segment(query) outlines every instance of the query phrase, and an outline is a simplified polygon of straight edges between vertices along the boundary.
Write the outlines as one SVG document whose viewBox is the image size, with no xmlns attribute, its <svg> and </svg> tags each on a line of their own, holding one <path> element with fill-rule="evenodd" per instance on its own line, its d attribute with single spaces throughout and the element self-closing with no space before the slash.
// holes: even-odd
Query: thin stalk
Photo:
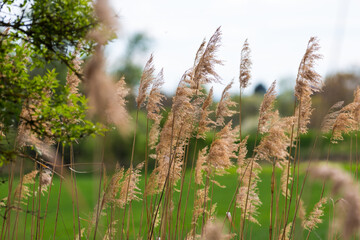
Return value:
<svg viewBox="0 0 360 240">
<path fill-rule="evenodd" d="M 57 146 L 57 150 L 56 150 L 54 162 L 52 172 L 53 170 L 53 173 L 50 184 L 49 188 L 47 201 L 46 204 L 44 217 L 42 231 L 41 235 L 41 239 L 43 239 L 45 226 L 47 214 L 50 196 L 52 188 L 54 176 L 56 174 L 54 174 L 56 166 L 57 157 L 58 157 L 59 148 L 60 144 L 58 142 Z"/>
<path fill-rule="evenodd" d="M 122 225 L 121 230 L 121 240 L 123 239 L 123 234 L 122 234 L 124 229 L 125 217 L 126 212 L 127 208 L 128 192 L 130 184 L 132 172 L 133 170 L 133 163 L 135 147 L 136 139 L 136 135 L 138 124 L 138 120 L 139 110 L 141 109 L 137 108 L 136 116 L 136 120 L 134 132 L 133 139 L 132 149 L 130 165 L 129 179 L 127 185 L 127 189 L 126 193 L 124 210 L 123 217 Z"/>
<path fill-rule="evenodd" d="M 42 184 L 41 177 L 42 179 L 42 167 L 40 164 L 39 177 L 38 194 L 38 209 L 36 219 L 36 226 L 35 239 L 39 238 L 38 237 L 38 234 L 40 234 L 40 216 L 41 206 Z"/>
<path fill-rule="evenodd" d="M 323 182 L 322 189 L 320 197 L 320 201 L 323 197 L 326 185 L 326 182 L 324 178 Z M 328 164 L 329 160 L 330 153 L 331 147 L 332 145 L 330 141 L 328 148 L 326 163 Z M 309 239 L 311 233 L 313 229 L 314 228 L 311 228 L 308 233 L 307 239 Z"/>
<path fill-rule="evenodd" d="M 12 161 L 9 165 L 9 173 L 8 177 L 9 181 L 8 192 L 8 196 L 6 206 L 6 211 L 3 218 L 4 220 L 2 226 L 1 235 L 1 239 L 5 239 L 8 231 L 9 230 L 11 221 L 10 222 L 11 212 L 11 200 L 12 188 L 13 180 L 14 168 L 14 164 Z M 4 237 L 3 235 L 4 233 Z M 9 233 L 8 235 L 10 235 Z"/>
<path fill-rule="evenodd" d="M 286 187 L 285 200 L 284 222 L 283 232 L 281 236 L 281 240 L 285 240 L 285 236 L 286 228 L 290 212 L 291 204 L 292 200 L 294 181 L 296 180 L 292 180 L 291 188 L 289 198 L 289 204 L 287 203 L 288 201 L 288 187 Z M 293 176 L 295 176 L 296 165 L 297 149 L 299 141 L 300 132 L 301 102 L 301 98 L 300 96 L 299 103 L 298 111 L 297 133 L 295 138 L 296 140 L 294 162 Z M 286 186 L 289 186 L 290 170 L 291 160 L 293 144 L 294 134 L 294 124 L 292 125 L 290 141 L 289 157 L 287 169 L 287 175 Z M 296 108 L 296 100 L 295 98 L 294 109 L 294 114 L 295 116 Z M 289 206 L 289 209 L 286 208 Z"/>
<path fill-rule="evenodd" d="M 188 185 L 187 195 L 186 199 L 184 212 L 183 217 L 183 223 L 181 233 L 181 239 L 184 239 L 184 231 L 186 215 L 188 203 L 190 192 L 192 179 L 193 177 L 194 166 L 196 153 L 197 147 L 198 138 L 197 140 L 196 138 L 194 150 L 193 152 L 192 163 L 189 180 Z M 197 184 L 195 184 L 194 189 L 194 198 L 195 200 L 195 196 L 197 189 Z M 195 232 L 195 229 L 194 230 Z"/>
<path fill-rule="evenodd" d="M 75 196 L 74 187 L 74 173 L 70 168 L 70 175 L 71 191 L 71 195 L 72 211 L 73 223 L 72 221 L 73 229 L 73 236 L 75 240 L 76 238 L 76 223 L 75 225 L 76 219 L 76 213 L 74 200 Z M 73 162 L 71 152 L 70 153 L 70 166 L 73 170 L 73 166 L 72 163 Z"/>
<path fill-rule="evenodd" d="M 173 132 L 171 137 L 170 152 L 170 156 L 172 156 L 172 160 L 170 164 L 169 165 L 167 177 L 169 178 L 169 180 L 165 186 L 168 186 L 165 188 L 166 192 L 164 200 L 164 208 L 160 223 L 159 235 L 160 237 L 160 233 L 162 233 L 161 238 L 165 239 L 166 235 L 166 226 L 168 223 L 170 227 L 171 225 L 171 214 L 170 212 L 170 217 L 168 216 L 170 207 L 172 192 L 172 187 L 174 184 L 173 179 L 174 181 L 175 164 L 175 160 L 177 149 L 177 147 L 179 143 L 182 130 L 183 125 L 185 124 L 182 124 L 179 131 L 177 136 L 176 145 L 174 153 L 172 153 L 173 149 L 172 150 Z M 171 166 L 173 169 L 172 174 L 172 178 L 170 178 L 171 172 Z M 174 117 L 173 120 L 173 130 L 175 125 L 174 119 L 175 121 Z M 165 217 L 165 223 L 163 220 Z"/>
<path fill-rule="evenodd" d="M 349 157 L 350 167 L 350 171 L 351 175 L 353 171 L 352 168 L 352 148 L 353 142 L 352 144 L 353 140 L 353 136 L 351 133 L 350 138 L 350 152 Z"/>
<path fill-rule="evenodd" d="M 206 202 L 207 198 L 207 186 L 209 185 L 210 177 L 212 170 L 211 171 L 211 166 L 208 165 L 208 170 L 205 172 L 207 172 L 206 181 L 204 188 L 204 201 L 203 206 L 202 221 L 201 236 L 203 236 L 205 224 L 206 215 L 206 211 L 205 210 L 207 206 Z"/>
<path fill-rule="evenodd" d="M 193 152 L 192 163 L 189 180 L 188 185 L 187 195 L 186 199 L 184 212 L 183 219 L 183 224 L 181 234 L 181 239 L 183 239 L 184 229 L 187 209 L 190 192 L 193 175 L 194 167 L 195 163 L 195 159 L 197 148 L 198 139 L 196 139 L 195 144 L 194 150 Z M 196 186 L 195 184 L 194 195 L 194 200 L 195 198 L 196 190 Z"/>
<path fill-rule="evenodd" d="M 355 133 L 355 141 L 356 141 L 355 145 L 355 149 L 356 165 L 356 181 L 358 181 L 358 172 L 359 166 L 358 168 L 359 164 L 358 149 L 358 137 L 357 135 L 359 134 Z"/>
<path fill-rule="evenodd" d="M 278 221 L 280 220 L 279 226 L 281 226 L 281 216 L 279 213 L 279 201 L 281 193 L 280 184 L 276 195 L 276 205 L 275 216 L 274 218 L 275 220 L 273 229 L 275 230 L 274 235 L 274 239 L 278 239 L 278 234 L 279 236 L 280 229 L 278 229 Z M 280 217 L 278 216 L 280 215 Z"/>
<path fill-rule="evenodd" d="M 34 231 L 33 227 L 34 225 L 35 211 L 36 207 L 35 202 L 35 183 L 33 186 L 32 199 L 32 203 L 31 218 L 31 240 L 33 239 Z M 36 170 L 36 164 L 35 162 L 34 167 Z"/>
<path fill-rule="evenodd" d="M 248 189 L 245 203 L 245 207 L 243 215 L 243 219 L 241 223 L 240 231 L 239 235 L 241 240 L 243 239 L 243 234 L 245 225 L 247 206 L 250 189 L 250 185 L 251 183 L 252 173 L 251 175 L 253 168 L 253 159 L 255 155 L 255 150 L 258 136 L 259 132 L 259 124 L 258 122 L 257 132 L 256 134 L 254 147 L 252 157 L 250 162 L 249 165 L 251 165 L 250 170 L 250 176 L 248 185 Z M 238 186 L 240 186 L 241 182 L 242 181 L 239 181 Z M 246 173 L 246 169 L 244 172 L 244 177 Z M 240 188 L 237 188 L 237 192 L 239 189 Z M 236 204 L 233 206 L 236 207 Z M 240 217 L 241 219 L 241 216 Z"/>
<path fill-rule="evenodd" d="M 310 158 L 309 159 L 307 168 L 305 174 L 302 184 L 301 189 L 296 202 L 294 217 L 293 216 L 292 224 L 290 232 L 290 235 L 289 237 L 290 239 L 293 232 L 296 218 L 298 210 L 300 204 L 300 200 L 303 193 L 304 187 L 307 179 L 310 166 L 313 158 L 313 154 L 317 143 L 318 137 L 317 135 L 316 138 L 315 138 L 312 150 L 310 154 Z"/>
<path fill-rule="evenodd" d="M 75 195 L 76 205 L 77 215 L 78 231 L 78 235 L 81 236 L 81 228 L 80 219 L 79 208 L 78 193 L 77 188 L 76 173 L 74 172 L 73 178 L 73 182 L 75 190 Z M 74 166 L 74 155 L 73 146 L 71 143 L 70 148 L 70 160 L 72 168 L 73 170 Z"/>
<path fill-rule="evenodd" d="M 58 217 L 60 205 L 61 190 L 62 186 L 63 179 L 61 178 L 60 177 L 59 190 L 58 199 L 56 212 L 54 231 L 53 239 L 55 240 L 56 236 L 56 232 L 57 226 Z M 60 173 L 61 171 L 61 176 L 63 175 L 63 171 L 64 157 L 64 145 L 62 145 L 62 153 L 61 162 L 61 166 L 60 166 L 61 168 Z"/>
<path fill-rule="evenodd" d="M 156 210 L 153 216 L 154 216 L 151 222 L 150 233 L 149 232 L 150 237 L 149 238 L 150 240 L 153 234 L 156 217 L 158 213 L 164 193 L 167 185 L 168 187 L 168 183 L 170 176 L 170 172 L 173 161 L 175 161 L 175 157 L 174 157 L 176 153 L 177 146 L 179 139 L 180 136 L 178 136 L 178 137 L 175 148 L 175 152 L 173 155 L 172 153 L 173 149 L 172 148 L 173 142 L 174 130 L 175 116 L 176 118 L 175 112 L 172 121 L 172 128 L 170 144 L 170 155 L 168 171 L 162 190 L 160 195 L 159 202 L 158 202 Z M 182 124 L 179 132 L 181 132 L 183 124 Z M 160 227 L 162 224 L 162 220 L 161 218 Z M 161 226 L 160 229 L 161 231 Z"/>
<path fill-rule="evenodd" d="M 246 217 L 247 205 L 248 204 L 250 188 L 252 176 L 253 166 L 254 160 L 252 157 L 251 161 L 250 174 L 248 186 L 248 190 L 246 198 L 245 205 L 243 220 L 241 224 L 240 240 L 242 240 L 244 236 L 243 233 L 244 233 L 245 221 Z"/>
<path fill-rule="evenodd" d="M 18 202 L 17 206 L 17 210 L 15 220 L 12 236 L 11 240 L 12 239 L 17 239 L 18 229 L 17 229 L 19 213 L 20 211 L 20 207 L 21 199 L 23 180 L 23 159 L 21 159 L 20 166 L 20 189 Z M 16 238 L 14 238 L 14 234 L 16 230 Z M 15 195 L 14 198 L 15 200 Z"/>
<path fill-rule="evenodd" d="M 138 237 L 140 238 L 142 227 L 143 218 L 144 214 L 144 208 L 146 208 L 146 218 L 147 226 L 149 222 L 149 218 L 148 205 L 147 198 L 148 198 L 146 193 L 147 185 L 148 164 L 148 147 L 149 129 L 149 120 L 147 117 L 146 128 L 146 133 L 145 152 L 145 174 L 144 179 L 145 177 L 144 195 L 144 200 L 142 205 L 142 209 L 141 213 L 139 230 Z"/>
<path fill-rule="evenodd" d="M 103 204 L 104 200 L 101 201 L 101 187 L 102 184 L 103 174 L 105 174 L 104 167 L 104 158 L 105 140 L 105 136 L 103 142 L 102 157 L 101 156 L 102 160 L 101 159 L 102 165 L 100 171 L 99 185 L 98 190 L 98 195 L 97 206 L 95 223 L 94 236 L 94 240 L 96 239 L 97 229 L 99 222 Z M 100 201 L 102 202 L 100 204 Z M 89 232 L 88 236 L 90 234 Z"/>
<path fill-rule="evenodd" d="M 186 169 L 188 160 L 189 150 L 189 145 L 186 149 L 186 155 L 185 160 L 183 165 L 181 181 L 180 193 L 178 205 L 177 210 L 176 224 L 175 229 L 175 233 L 173 237 L 175 240 L 177 234 L 178 226 L 180 215 L 181 205 L 182 199 L 182 195 L 184 184 L 186 172 Z M 195 141 L 195 147 L 194 151 L 196 151 L 197 143 L 197 138 Z M 190 178 L 192 177 L 190 174 Z"/>
<path fill-rule="evenodd" d="M 205 227 L 206 212 L 205 210 L 207 207 L 206 201 L 207 197 L 207 187 L 209 184 L 210 178 L 212 171 L 211 167 L 213 167 L 207 163 L 207 168 L 208 168 L 206 172 L 207 173 L 206 178 L 206 180 L 204 188 L 204 201 L 203 206 L 202 221 L 201 236 L 203 236 L 204 227 Z M 214 128 L 212 141 L 213 143 L 216 135 L 216 125 Z M 211 206 L 210 207 L 211 209 Z"/>
<path fill-rule="evenodd" d="M 26 238 L 26 232 L 27 220 L 29 209 L 30 202 L 30 198 L 29 197 L 26 205 L 27 207 L 25 217 L 24 224 L 23 239 L 25 240 Z"/>
<path fill-rule="evenodd" d="M 270 218 L 269 235 L 269 240 L 272 240 L 273 230 L 273 206 L 274 198 L 275 180 L 275 159 L 273 159 L 272 169 L 271 186 L 271 196 L 270 213 Z"/>
</svg>

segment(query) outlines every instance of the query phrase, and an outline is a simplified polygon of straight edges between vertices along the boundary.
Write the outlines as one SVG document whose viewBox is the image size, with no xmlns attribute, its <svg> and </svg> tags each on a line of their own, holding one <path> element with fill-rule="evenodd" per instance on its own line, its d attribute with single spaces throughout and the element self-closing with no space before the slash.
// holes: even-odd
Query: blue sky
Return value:
<svg viewBox="0 0 360 240">
<path fill-rule="evenodd" d="M 150 53 L 154 54 L 155 65 L 158 70 L 164 67 L 165 83 L 164 90 L 169 93 L 174 91 L 180 78 L 185 70 L 192 66 L 193 59 L 199 45 L 204 38 L 209 39 L 218 27 L 222 28 L 222 44 L 217 55 L 224 61 L 224 66 L 219 66 L 217 70 L 223 80 L 224 85 L 215 85 L 215 96 L 219 96 L 225 84 L 235 79 L 233 91 L 238 91 L 238 77 L 241 47 L 247 37 L 252 51 L 252 86 L 247 90 L 248 94 L 257 83 L 263 83 L 268 87 L 273 80 L 280 82 L 280 88 L 285 88 L 293 85 L 299 63 L 306 47 L 308 39 L 312 36 L 317 36 L 320 41 L 322 58 L 317 66 L 318 72 L 324 76 L 329 73 L 341 70 L 360 68 L 360 1 L 354 0 L 226 0 L 219 1 L 211 0 L 187 0 L 177 1 L 155 0 L 113 0 L 112 4 L 119 17 L 120 26 L 119 39 L 112 43 L 108 50 L 110 64 L 115 64 L 117 59 L 123 53 L 126 40 L 132 34 L 138 32 L 145 32 L 153 41 L 148 55 L 138 59 L 140 64 L 144 64 Z"/>
</svg>

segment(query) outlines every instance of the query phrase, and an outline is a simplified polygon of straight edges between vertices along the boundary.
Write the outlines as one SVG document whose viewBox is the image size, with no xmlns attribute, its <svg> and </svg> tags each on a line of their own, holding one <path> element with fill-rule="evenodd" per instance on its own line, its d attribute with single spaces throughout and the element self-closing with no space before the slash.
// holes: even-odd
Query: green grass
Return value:
<svg viewBox="0 0 360 240">
<path fill-rule="evenodd" d="M 264 239 L 268 238 L 269 224 L 270 198 L 271 166 L 267 165 L 262 165 L 263 169 L 260 175 L 261 181 L 258 185 L 261 199 L 263 203 L 259 211 L 258 219 L 261 225 L 251 224 L 249 229 L 246 235 L 255 239 Z M 81 227 L 87 227 L 95 206 L 97 199 L 99 179 L 85 174 L 77 174 L 78 198 L 80 209 Z M 61 193 L 60 212 L 57 224 L 56 239 L 73 239 L 73 213 L 70 182 L 67 180 L 63 182 L 63 189 Z M 237 178 L 235 174 L 235 169 L 232 169 L 229 174 L 222 176 L 217 179 L 221 185 L 227 186 L 226 188 L 214 187 L 212 201 L 217 204 L 216 216 L 223 221 L 230 202 L 233 196 L 237 183 Z M 57 204 L 57 200 L 59 189 L 59 180 L 56 176 L 51 192 L 50 199 L 45 228 L 44 239 L 52 239 L 54 231 L 55 219 Z M 306 184 L 303 198 L 308 214 L 316 202 L 319 200 L 322 184 L 309 179 Z M 23 237 L 24 231 L 26 228 L 25 239 L 31 238 L 31 215 L 23 212 L 19 212 L 19 220 L 18 233 L 14 232 L 15 237 L 17 233 L 19 239 Z M 323 223 L 319 225 L 319 228 L 314 230 L 309 239 L 326 239 L 328 228 L 328 215 L 329 214 L 325 214 Z M 131 222 L 130 229 L 134 225 L 137 233 L 140 222 L 140 218 L 142 206 L 142 202 L 133 202 L 132 207 L 134 219 L 134 223 Z M 190 230 L 194 194 L 193 188 L 191 188 L 188 209 L 185 221 L 185 232 Z M 104 233 L 109 222 L 110 213 L 107 209 L 107 214 L 103 216 L 99 224 L 98 238 L 102 239 Z M 301 231 L 298 220 L 295 228 L 297 239 L 305 239 L 308 231 Z M 174 208 L 173 213 L 175 219 L 176 215 L 179 192 L 174 192 Z M 44 216 L 47 195 L 41 197 L 41 216 Z M 0 187 L 1 198 L 7 197 L 7 184 L 2 184 Z M 189 172 L 188 170 L 185 183 L 182 206 L 184 206 L 185 202 Z M 122 219 L 123 212 L 115 212 L 115 218 Z M 279 205 L 281 210 L 284 204 L 284 198 L 280 197 Z M 32 211 L 32 198 L 29 198 L 28 210 Z M 239 211 L 236 217 L 236 228 L 239 229 Z M 14 210 L 10 218 L 14 221 L 16 214 Z M 143 178 L 139 186 L 144 187 Z M 75 231 L 77 232 L 78 228 L 76 219 Z M 130 239 L 134 239 L 134 235 L 130 234 Z M 326 213 L 331 202 L 331 200 L 326 208 Z M 181 220 L 183 215 L 183 207 L 181 213 Z M 4 214 L 4 209 L 2 209 L 0 214 Z M 144 222 L 143 230 L 147 227 Z M 302 182 L 303 175 L 301 175 L 300 182 Z M 229 227 L 228 220 L 225 227 Z M 180 190 L 180 181 L 177 187 Z M 44 220 L 40 220 L 42 226 Z M 157 228 L 154 233 L 157 234 L 158 230 Z M 27 223 L 25 228 L 25 218 Z M 33 232 L 34 237 L 37 232 Z M 279 178 L 280 172 L 277 173 Z"/>
</svg>

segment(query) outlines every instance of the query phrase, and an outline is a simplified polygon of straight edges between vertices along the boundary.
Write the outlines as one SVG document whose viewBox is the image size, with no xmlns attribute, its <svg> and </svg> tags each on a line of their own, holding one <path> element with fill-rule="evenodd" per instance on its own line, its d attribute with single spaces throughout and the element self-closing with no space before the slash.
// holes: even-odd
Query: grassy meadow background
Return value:
<svg viewBox="0 0 360 240">
<path fill-rule="evenodd" d="M 263 204 L 259 210 L 259 221 L 261 226 L 251 224 L 251 228 L 246 234 L 249 239 L 264 239 L 268 238 L 269 212 L 270 204 L 269 193 L 272 170 L 270 164 L 263 164 L 260 176 L 259 191 Z M 80 217 L 82 225 L 87 226 L 91 218 L 91 214 L 94 210 L 97 200 L 97 192 L 99 181 L 98 175 L 94 175 L 90 174 L 78 174 L 77 178 L 78 194 L 78 199 L 80 207 Z M 69 180 L 65 180 L 63 185 L 62 196 L 60 204 L 60 213 L 57 225 L 57 230 L 56 239 L 73 239 L 73 213 L 71 191 L 71 184 Z M 215 186 L 213 198 L 213 203 L 217 203 L 216 215 L 220 220 L 224 220 L 227 210 L 236 188 L 237 182 L 236 169 L 234 168 L 229 170 L 229 174 L 223 176 L 218 178 L 219 183 L 227 187 L 224 189 Z M 51 192 L 44 236 L 44 239 L 52 239 L 54 230 L 55 218 L 59 185 L 59 178 L 55 177 Z M 303 195 L 303 200 L 307 203 L 306 207 L 309 212 L 318 200 L 321 192 L 321 182 L 310 180 L 307 181 L 305 188 L 306 190 Z M 320 224 L 318 229 L 313 230 L 312 234 L 309 239 L 326 239 L 328 232 L 330 202 L 325 206 L 324 222 Z M 31 214 L 20 213 L 18 231 L 17 229 L 18 238 L 22 238 L 24 231 L 25 216 L 27 218 L 26 239 L 30 238 L 31 228 Z M 192 215 L 193 199 L 194 195 L 192 186 L 189 198 L 189 204 L 185 221 L 185 231 L 189 232 Z M 103 236 L 109 221 L 107 218 L 110 212 L 107 212 L 107 216 L 103 216 L 99 228 L 99 237 Z M 134 201 L 132 211 L 134 216 L 140 216 L 141 214 L 142 202 L 138 202 Z M 1 198 L 5 197 L 8 190 L 6 184 L 0 184 Z M 307 231 L 302 232 L 298 229 L 295 235 L 298 240 L 306 237 Z M 134 217 L 133 221 L 137 234 L 140 224 L 140 217 Z M 188 184 L 190 171 L 187 171 L 184 188 L 188 188 Z M 306 162 L 301 165 L 301 173 L 307 166 Z M 42 204 L 48 200 L 46 195 L 41 198 Z M 348 164 L 338 164 L 340 167 L 348 169 Z M 174 202 L 179 198 L 179 193 L 175 193 Z M 226 219 L 225 225 L 229 230 L 230 224 Z M 142 177 L 139 186 L 144 186 L 144 180 Z M 29 198 L 29 209 L 32 205 L 32 198 Z M 181 217 L 182 219 L 184 209 L 182 207 Z M 303 181 L 303 173 L 299 179 Z M 284 202 L 280 201 L 279 203 L 280 207 Z M 17 214 L 13 211 L 12 215 L 13 217 Z M 144 218 L 143 228 L 146 226 Z M 133 235 L 129 239 L 136 239 Z M 15 185 L 19 182 L 15 180 Z"/>
</svg>

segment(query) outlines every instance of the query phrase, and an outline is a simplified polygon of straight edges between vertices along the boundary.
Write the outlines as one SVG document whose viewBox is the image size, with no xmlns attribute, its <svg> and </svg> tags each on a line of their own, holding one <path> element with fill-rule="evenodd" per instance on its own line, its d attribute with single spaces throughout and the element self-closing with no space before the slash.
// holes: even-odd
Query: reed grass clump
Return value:
<svg viewBox="0 0 360 240">
<path fill-rule="evenodd" d="M 1 221 L 1 239 L 26 239 L 28 235 L 33 239 L 46 239 L 49 232 L 54 240 L 65 234 L 58 231 L 58 224 L 71 225 L 71 232 L 68 238 L 85 239 L 258 239 L 258 233 L 255 229 L 265 228 L 269 239 L 310 239 L 315 231 L 320 228 L 328 229 L 327 238 L 332 239 L 359 237 L 360 217 L 360 198 L 357 180 L 359 162 L 355 162 L 355 169 L 345 172 L 326 163 L 320 166 L 313 163 L 316 159 L 311 155 L 307 162 L 301 165 L 301 136 L 307 134 L 313 108 L 312 96 L 322 90 L 322 79 L 315 69 L 316 63 L 321 57 L 317 38 L 311 37 L 299 66 L 296 81 L 292 116 L 281 116 L 276 108 L 276 80 L 269 87 L 260 106 L 255 139 L 242 134 L 241 117 L 246 114 L 242 109 L 242 94 L 251 82 L 251 54 L 249 42 L 245 41 L 240 55 L 239 90 L 239 102 L 234 102 L 229 92 L 233 84 L 232 80 L 225 86 L 219 102 L 213 104 L 213 83 L 223 82 L 215 67 L 224 63 L 216 55 L 221 43 L 221 28 L 217 29 L 207 43 L 204 39 L 197 51 L 191 68 L 181 76 L 170 110 L 163 107 L 164 96 L 161 91 L 165 79 L 162 68 L 158 73 L 153 63 L 156 56 L 151 55 L 143 70 L 136 99 L 136 118 L 131 119 L 126 107 L 128 90 L 123 77 L 116 82 L 105 71 L 104 47 L 117 27 L 107 1 L 97 1 L 94 8 L 101 27 L 93 29 L 87 37 L 96 43 L 93 54 L 83 65 L 78 55 L 81 45 L 75 50 L 74 69 L 68 73 L 67 84 L 72 94 L 81 95 L 78 86 L 83 83 L 89 106 L 89 116 L 95 116 L 107 126 L 114 126 L 123 134 L 134 133 L 128 169 L 118 165 L 108 175 L 104 162 L 104 152 L 106 148 L 106 134 L 97 148 L 101 157 L 94 164 L 98 173 L 95 178 L 98 183 L 95 190 L 97 197 L 92 212 L 83 212 L 81 196 L 77 178 L 83 173 L 76 170 L 76 156 L 72 145 L 67 146 L 48 137 L 42 137 L 23 121 L 19 123 L 15 147 L 23 159 L 14 162 L 9 165 L 7 195 L 0 203 Z M 328 162 L 332 146 L 342 140 L 344 134 L 358 134 L 360 118 L 360 87 L 355 90 L 353 102 L 343 107 L 342 101 L 334 105 L 325 118 L 321 128 L 323 133 L 331 132 L 327 157 Z M 146 117 L 146 136 L 144 161 L 136 165 L 134 161 L 138 145 L 139 117 L 143 112 Z M 321 191 L 312 193 L 317 195 L 318 202 L 307 203 L 303 195 L 309 186 L 308 176 L 320 180 Z M 69 222 L 63 222 L 61 203 L 65 197 L 64 188 L 70 193 L 72 218 Z M 20 118 L 35 121 L 39 117 L 26 106 L 39 104 L 40 99 L 28 98 Z M 23 163 L 29 159 L 34 162 L 34 170 L 24 173 Z M 233 191 L 232 197 L 215 201 L 215 196 L 227 191 Z M 231 190 L 220 180 L 226 175 L 233 177 Z M 263 168 L 270 169 L 271 174 L 269 182 L 263 182 Z M 333 213 L 328 215 L 329 229 L 322 225 L 326 211 Z M 203 140 L 212 135 L 212 143 L 202 147 Z M 254 140 L 254 150 L 250 152 L 248 146 L 250 139 Z M 20 168 L 18 181 L 14 170 L 18 163 Z M 51 127 L 43 123 L 48 132 L 47 136 L 51 136 Z M 55 211 L 53 224 L 48 223 L 51 219 L 50 212 Z M 54 210 L 48 207 L 51 201 L 56 201 Z M 327 190 L 329 181 L 333 187 L 330 194 Z M 32 150 L 35 156 L 25 154 Z M 73 119 L 75 125 L 79 119 Z M 216 209 L 228 209 L 221 212 Z"/>
</svg>

